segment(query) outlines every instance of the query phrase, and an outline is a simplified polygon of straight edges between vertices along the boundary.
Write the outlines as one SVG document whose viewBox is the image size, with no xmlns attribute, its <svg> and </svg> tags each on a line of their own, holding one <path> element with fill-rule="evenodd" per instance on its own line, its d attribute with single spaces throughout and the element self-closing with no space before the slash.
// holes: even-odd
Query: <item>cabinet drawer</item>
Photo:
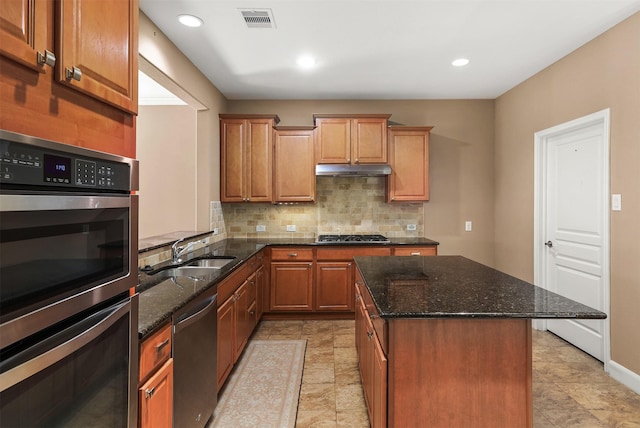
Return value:
<svg viewBox="0 0 640 428">
<path fill-rule="evenodd" d="M 166 326 L 143 341 L 140 347 L 140 357 L 139 378 L 140 382 L 144 382 L 148 376 L 170 358 L 172 346 L 171 341 L 171 325 L 169 322 Z"/>
<path fill-rule="evenodd" d="M 317 256 L 318 260 L 351 260 L 356 256 L 391 256 L 391 247 L 339 247 L 323 248 L 325 247 L 317 249 Z"/>
<path fill-rule="evenodd" d="M 276 261 L 313 261 L 313 248 L 290 247 L 285 248 L 271 248 L 271 260 Z"/>
<path fill-rule="evenodd" d="M 437 255 L 437 246 L 424 246 L 422 247 L 396 247 L 394 250 L 394 256 L 433 256 Z"/>
</svg>

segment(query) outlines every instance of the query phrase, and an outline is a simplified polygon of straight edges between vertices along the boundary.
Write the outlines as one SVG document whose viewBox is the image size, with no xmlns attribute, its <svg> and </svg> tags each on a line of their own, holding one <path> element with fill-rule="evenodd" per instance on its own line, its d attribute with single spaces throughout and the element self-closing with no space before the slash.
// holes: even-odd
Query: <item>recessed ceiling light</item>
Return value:
<svg viewBox="0 0 640 428">
<path fill-rule="evenodd" d="M 461 58 L 454 60 L 452 63 L 453 66 L 459 67 L 466 66 L 468 63 L 469 65 L 469 60 L 466 58 Z"/>
<path fill-rule="evenodd" d="M 199 27 L 203 25 L 203 20 L 193 15 L 183 14 L 184 15 L 179 15 L 178 18 L 179 22 L 186 26 L 191 27 Z"/>
<path fill-rule="evenodd" d="M 309 69 L 314 67 L 316 63 L 315 59 L 308 55 L 304 55 L 306 56 L 302 56 L 297 59 L 297 63 L 300 68 Z"/>
</svg>

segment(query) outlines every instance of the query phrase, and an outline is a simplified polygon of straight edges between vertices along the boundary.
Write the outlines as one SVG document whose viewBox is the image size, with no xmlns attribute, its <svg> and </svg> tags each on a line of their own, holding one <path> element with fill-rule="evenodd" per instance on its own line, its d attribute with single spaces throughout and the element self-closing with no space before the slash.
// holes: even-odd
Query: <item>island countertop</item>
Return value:
<svg viewBox="0 0 640 428">
<path fill-rule="evenodd" d="M 528 318 L 532 319 L 557 318 L 606 319 L 606 314 L 602 312 L 461 256 L 401 257 L 387 257 L 359 256 L 354 259 L 368 289 L 381 318 Z"/>
</svg>

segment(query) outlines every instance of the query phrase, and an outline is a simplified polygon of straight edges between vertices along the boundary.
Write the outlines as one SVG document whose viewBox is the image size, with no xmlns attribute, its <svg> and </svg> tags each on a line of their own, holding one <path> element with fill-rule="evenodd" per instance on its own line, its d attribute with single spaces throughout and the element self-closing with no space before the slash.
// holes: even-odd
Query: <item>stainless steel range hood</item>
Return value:
<svg viewBox="0 0 640 428">
<path fill-rule="evenodd" d="M 385 176 L 391 174 L 391 167 L 386 164 L 359 164 L 355 165 L 343 164 L 320 164 L 316 166 L 316 176 Z"/>
</svg>

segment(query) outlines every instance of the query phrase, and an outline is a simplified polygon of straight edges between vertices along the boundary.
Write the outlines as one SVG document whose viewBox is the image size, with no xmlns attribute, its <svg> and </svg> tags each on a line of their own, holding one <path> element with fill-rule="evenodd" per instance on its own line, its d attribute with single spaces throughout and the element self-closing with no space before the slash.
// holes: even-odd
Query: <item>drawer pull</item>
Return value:
<svg viewBox="0 0 640 428">
<path fill-rule="evenodd" d="M 47 50 L 44 50 L 44 52 L 37 51 L 37 63 L 40 65 L 46 65 L 52 68 L 55 64 L 56 60 L 55 54 Z"/>
<path fill-rule="evenodd" d="M 296 253 L 288 253 L 288 256 L 291 257 L 296 257 L 299 255 Z"/>
<path fill-rule="evenodd" d="M 156 346 L 157 353 L 161 353 L 163 348 L 170 343 L 168 338 L 164 340 L 164 341 L 157 345 Z"/>
<path fill-rule="evenodd" d="M 412 251 L 411 256 L 419 256 L 422 254 L 419 252 L 413 252 Z"/>
<path fill-rule="evenodd" d="M 71 67 L 72 68 L 66 67 L 65 70 L 65 76 L 66 80 L 73 80 L 80 81 L 82 77 L 82 73 L 81 69 L 75 66 Z"/>
<path fill-rule="evenodd" d="M 373 320 L 374 319 L 379 318 L 379 316 L 375 314 L 369 314 L 369 318 Z"/>
<path fill-rule="evenodd" d="M 372 339 L 373 338 L 373 334 L 375 334 L 371 331 L 367 331 L 367 333 L 366 333 L 369 339 Z"/>
</svg>

